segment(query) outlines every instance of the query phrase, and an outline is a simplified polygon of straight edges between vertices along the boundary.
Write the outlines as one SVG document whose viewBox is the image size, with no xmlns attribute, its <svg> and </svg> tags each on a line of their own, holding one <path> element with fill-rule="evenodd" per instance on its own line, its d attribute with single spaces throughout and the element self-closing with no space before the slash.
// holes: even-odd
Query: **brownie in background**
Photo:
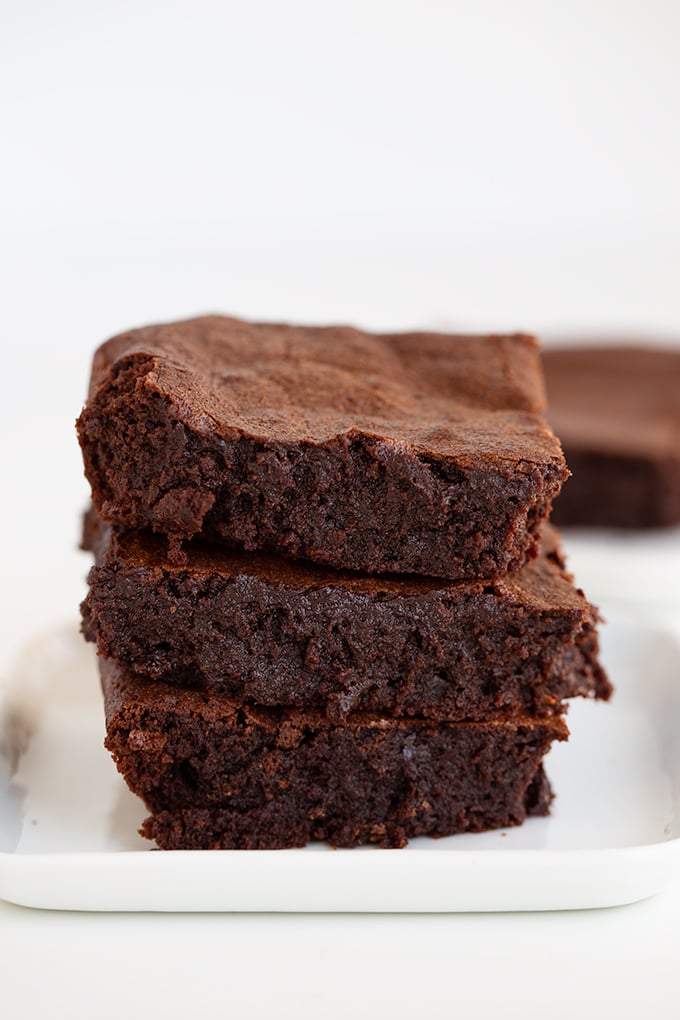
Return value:
<svg viewBox="0 0 680 1020">
<path fill-rule="evenodd" d="M 646 347 L 586 346 L 544 349 L 543 359 L 549 403 L 548 417 L 562 444 L 571 475 L 554 504 L 552 519 L 556 524 L 629 528 L 651 528 L 680 524 L 680 350 Z"/>
</svg>

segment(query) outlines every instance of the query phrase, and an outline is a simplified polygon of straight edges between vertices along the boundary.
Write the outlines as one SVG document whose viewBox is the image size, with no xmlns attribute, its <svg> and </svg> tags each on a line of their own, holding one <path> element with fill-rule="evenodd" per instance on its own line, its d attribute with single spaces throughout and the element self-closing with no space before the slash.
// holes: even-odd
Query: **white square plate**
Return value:
<svg viewBox="0 0 680 1020">
<path fill-rule="evenodd" d="M 58 632 L 34 643 L 3 690 L 0 738 L 0 897 L 27 906 L 76 910 L 343 911 L 468 911 L 574 909 L 629 903 L 657 893 L 680 871 L 680 649 L 671 635 L 619 619 L 602 628 L 603 659 L 617 690 L 611 704 L 575 701 L 569 710 L 570 742 L 552 748 L 547 765 L 556 796 L 550 818 L 529 820 L 521 828 L 434 840 L 421 837 L 402 850 L 334 850 L 317 844 L 302 850 L 154 852 L 136 832 L 146 810 L 124 785 L 103 746 L 103 714 L 93 652 L 74 631 Z"/>
</svg>

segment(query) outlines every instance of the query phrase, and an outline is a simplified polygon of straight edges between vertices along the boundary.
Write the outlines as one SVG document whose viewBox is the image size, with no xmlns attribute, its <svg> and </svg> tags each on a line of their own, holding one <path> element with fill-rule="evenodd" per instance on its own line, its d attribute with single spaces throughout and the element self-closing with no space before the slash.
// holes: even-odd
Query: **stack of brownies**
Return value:
<svg viewBox="0 0 680 1020">
<path fill-rule="evenodd" d="M 350 329 L 256 325 L 218 316 L 133 331 L 105 343 L 95 354 L 89 400 L 77 424 L 94 506 L 86 517 L 85 544 L 96 556 L 83 609 L 85 635 L 97 642 L 106 709 L 107 745 L 129 786 L 149 806 L 142 832 L 164 848 L 278 848 L 324 839 L 339 847 L 371 842 L 394 847 L 421 833 L 437 836 L 520 824 L 528 814 L 546 814 L 552 795 L 541 763 L 553 740 L 565 740 L 564 699 L 577 695 L 609 697 L 609 684 L 597 661 L 596 613 L 566 573 L 556 532 L 544 521 L 567 473 L 559 443 L 544 420 L 544 391 L 537 344 L 530 336 L 460 337 L 431 334 L 373 335 Z"/>
</svg>

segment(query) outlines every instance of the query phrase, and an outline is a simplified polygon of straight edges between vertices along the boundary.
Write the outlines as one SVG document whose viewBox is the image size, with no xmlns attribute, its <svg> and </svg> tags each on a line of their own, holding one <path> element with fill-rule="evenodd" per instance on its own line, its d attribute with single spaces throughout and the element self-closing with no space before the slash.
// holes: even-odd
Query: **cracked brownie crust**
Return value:
<svg viewBox="0 0 680 1020">
<path fill-rule="evenodd" d="M 567 474 L 560 446 L 544 419 L 545 401 L 537 343 L 530 336 L 456 337 L 437 334 L 376 335 L 339 327 L 319 328 L 260 325 L 215 316 L 133 331 L 105 343 L 95 356 L 88 402 L 77 424 L 94 505 L 107 522 L 130 528 L 147 528 L 171 536 L 175 556 L 182 539 L 199 536 L 253 550 L 268 550 L 341 568 L 378 572 L 407 572 L 458 579 L 493 575 L 518 568 L 535 554 L 538 528 Z"/>
</svg>

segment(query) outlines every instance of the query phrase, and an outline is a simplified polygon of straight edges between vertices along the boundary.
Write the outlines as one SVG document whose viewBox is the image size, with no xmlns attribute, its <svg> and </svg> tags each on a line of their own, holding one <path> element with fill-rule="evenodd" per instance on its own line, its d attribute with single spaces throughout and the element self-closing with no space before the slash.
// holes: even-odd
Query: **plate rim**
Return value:
<svg viewBox="0 0 680 1020">
<path fill-rule="evenodd" d="M 74 910 L 204 911 L 291 910 L 306 912 L 343 910 L 393 912 L 411 911 L 438 912 L 512 910 L 578 909 L 614 906 L 643 899 L 662 890 L 680 871 L 680 829 L 657 840 L 625 845 L 507 848 L 501 844 L 477 849 L 439 846 L 425 858 L 442 881 L 443 905 L 410 906 L 395 878 L 407 879 L 422 870 L 421 856 L 428 848 L 409 845 L 386 855 L 373 846 L 346 850 L 339 856 L 331 847 L 319 846 L 310 854 L 309 847 L 274 850 L 158 850 L 153 846 L 125 849 L 0 851 L 0 898 L 24 906 Z M 275 878 L 294 876 L 301 868 L 318 881 L 332 872 L 340 887 L 321 896 L 322 906 L 307 903 L 309 891 L 298 886 L 298 905 L 291 905 L 287 893 L 273 889 L 270 906 L 245 906 L 242 895 L 229 883 L 249 874 Z M 357 867 L 379 883 L 384 898 L 392 882 L 393 905 L 331 906 L 347 879 L 357 878 Z M 672 629 L 618 612 L 608 614 L 610 623 L 649 640 L 661 638 L 680 660 L 680 641 Z M 159 879 L 172 874 L 182 877 L 183 895 L 159 894 L 156 883 L 143 887 L 154 871 Z M 511 896 L 502 885 L 530 870 L 536 885 L 533 895 Z M 551 890 L 560 867 L 567 872 L 567 886 L 580 876 L 584 889 L 591 888 L 585 902 L 576 889 Z M 124 907 L 116 902 L 116 885 L 124 876 L 133 886 L 137 903 L 126 900 Z M 206 875 L 214 883 L 215 903 L 206 901 Z M 7 704 L 8 687 L 0 688 L 0 707 Z M 193 870 L 195 881 L 190 881 L 195 857 L 200 856 L 202 868 Z M 627 875 L 628 891 L 620 886 Z M 36 643 L 51 635 L 36 635 Z M 459 889 L 462 877 L 469 889 Z M 62 897 L 70 889 L 70 902 Z M 601 883 L 597 894 L 592 882 Z M 31 878 L 36 889 L 30 893 Z"/>
</svg>

